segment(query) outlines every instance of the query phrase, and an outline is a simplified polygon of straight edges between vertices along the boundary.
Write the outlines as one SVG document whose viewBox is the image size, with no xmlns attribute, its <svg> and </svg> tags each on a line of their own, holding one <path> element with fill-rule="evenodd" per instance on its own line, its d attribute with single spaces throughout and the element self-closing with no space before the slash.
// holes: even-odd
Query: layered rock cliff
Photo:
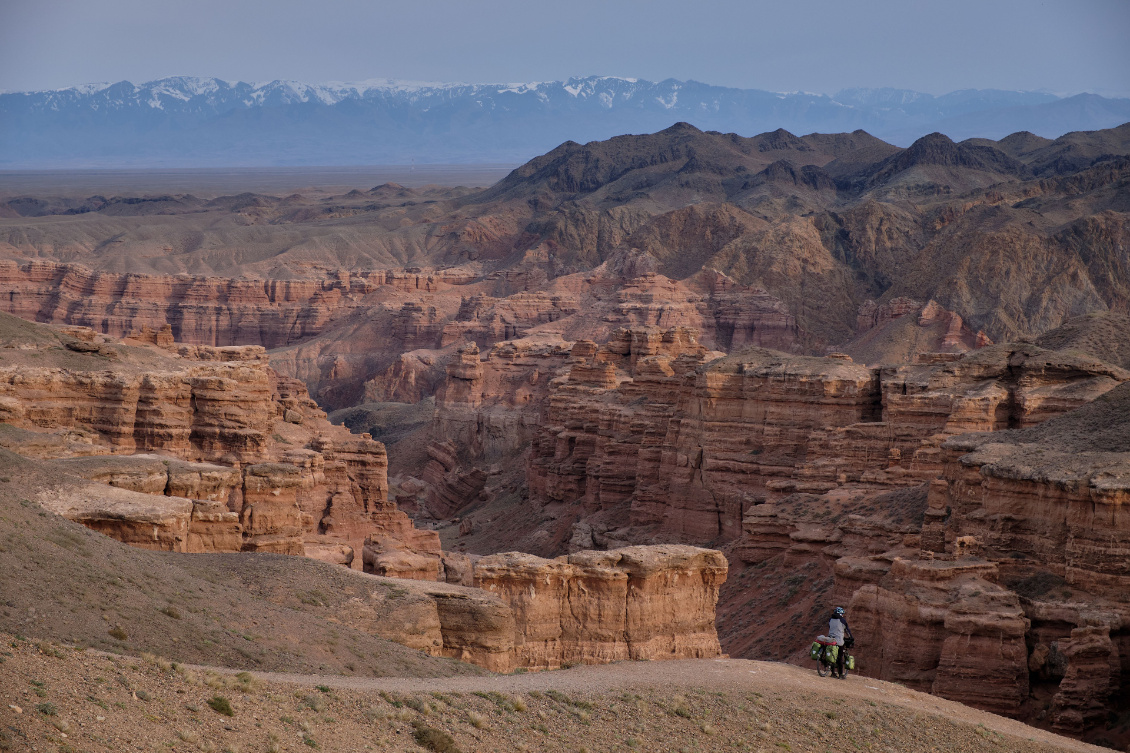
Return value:
<svg viewBox="0 0 1130 753">
<path fill-rule="evenodd" d="M 850 483 L 875 488 L 921 484 L 936 476 L 941 467 L 940 442 L 954 433 L 1031 425 L 1084 404 L 1130 376 L 1127 372 L 1087 357 L 1046 351 L 1031 345 L 995 346 L 939 362 L 880 368 L 860 366 L 844 358 L 806 358 L 757 349 L 714 359 L 688 335 L 633 332 L 600 347 L 578 343 L 568 375 L 551 383 L 543 427 L 534 440 L 529 473 L 531 495 L 542 501 L 575 504 L 591 512 L 629 504 L 631 524 L 699 543 L 739 537 L 744 514 L 756 503 L 800 492 L 821 494 Z M 635 349 L 648 337 L 671 340 L 666 352 Z"/>
<path fill-rule="evenodd" d="M 312 279 L 245 279 L 201 276 L 136 274 L 96 271 L 80 265 L 60 262 L 0 260 L 0 287 L 6 291 L 1 310 L 28 320 L 85 326 L 118 339 L 146 329 L 159 330 L 168 324 L 176 342 L 211 346 L 256 345 L 274 349 L 323 332 L 330 321 L 343 318 L 359 310 L 365 297 L 380 290 L 431 293 L 469 282 L 474 277 L 458 270 L 424 272 L 420 270 L 368 271 L 357 273 L 336 270 Z"/>
<path fill-rule="evenodd" d="M 515 552 L 479 558 L 474 567 L 474 585 L 500 597 L 512 608 L 518 628 L 514 648 L 516 666 L 549 669 L 580 663 L 604 663 L 616 661 L 715 657 L 721 655 L 714 620 L 719 588 L 726 578 L 727 565 L 722 553 L 681 545 L 631 547 L 609 551 L 582 551 L 552 561 Z"/>
<path fill-rule="evenodd" d="M 183 275 L 167 276 L 109 273 L 61 262 L 0 260 L 0 286 L 9 291 L 0 303 L 0 309 L 28 320 L 82 326 L 113 337 L 131 336 L 155 343 L 160 332 L 162 341 L 214 346 L 259 345 L 273 350 L 271 360 L 276 372 L 302 380 L 323 405 L 343 407 L 365 400 L 417 401 L 432 394 L 443 381 L 443 369 L 454 348 L 473 342 L 485 351 L 496 343 L 530 336 L 542 340 L 585 337 L 602 341 L 622 326 L 692 326 L 725 349 L 752 343 L 786 349 L 795 348 L 799 338 L 796 323 L 780 301 L 760 290 L 749 289 L 716 272 L 705 272 L 683 283 L 655 274 L 653 258 L 625 248 L 595 269 L 558 278 L 529 280 L 537 261 L 502 274 L 486 274 L 476 265 L 434 270 L 410 269 L 328 273 L 301 279 L 235 279 Z"/>
<path fill-rule="evenodd" d="M 43 501 L 55 510 L 135 544 L 178 551 L 266 551 L 312 555 L 349 565 L 371 535 L 396 538 L 408 550 L 422 550 L 438 558 L 439 545 L 434 533 L 413 531 L 410 521 L 387 498 L 387 459 L 383 445 L 330 424 L 299 382 L 274 374 L 261 347 L 154 346 L 138 341 L 117 342 L 80 327 L 58 330 L 18 322 L 5 315 L 0 361 L 0 416 L 5 430 L 0 438 L 9 449 L 40 458 L 77 458 L 58 461 L 75 474 L 119 488 L 120 494 L 95 485 L 74 489 L 62 497 Z M 130 500 L 138 506 L 138 521 L 129 519 Z"/>
<path fill-rule="evenodd" d="M 978 454 L 1002 452 L 993 439 L 1039 431 L 1054 437 L 1067 418 L 1107 405 L 1103 395 L 1118 396 L 1130 373 L 1078 352 L 1049 351 L 1030 344 L 987 346 L 968 353 L 938 354 L 901 365 L 868 368 L 840 355 L 819 360 L 753 348 L 730 356 L 709 352 L 685 330 L 621 330 L 605 344 L 576 342 L 550 379 L 526 467 L 530 497 L 555 523 L 574 521 L 571 549 L 658 540 L 725 541 L 738 579 L 724 591 L 720 617 L 726 646 L 767 646 L 754 629 L 776 631 L 777 643 L 811 639 L 811 632 L 795 627 L 832 600 L 849 607 L 860 636 L 861 670 L 1002 713 L 1080 731 L 1111 707 L 1105 702 L 1119 685 L 1119 669 L 1095 679 L 1094 666 L 1118 666 L 1121 617 L 1083 611 L 1115 593 L 1095 586 L 1072 607 L 1037 605 L 1024 595 L 1037 565 L 1072 589 L 1073 579 L 1121 589 L 1117 512 L 1053 513 L 1068 480 L 1020 491 L 1014 472 Z M 507 370 L 466 349 L 451 366 L 436 419 L 483 459 L 485 416 L 503 414 L 518 404 L 533 417 L 526 401 L 510 401 L 511 389 L 481 389 Z M 430 480 L 439 496 L 452 499 L 473 463 L 460 464 L 454 445 L 432 457 L 444 473 Z M 751 597 L 746 574 L 758 570 L 794 585 Z M 481 503 L 467 493 L 440 515 L 458 510 L 476 527 Z M 1062 465 L 1084 475 L 1091 466 L 1074 448 Z M 1051 458 L 1046 449 L 1011 449 L 1016 459 Z M 1085 575 L 1066 575 L 1084 559 L 1092 564 Z"/>
<path fill-rule="evenodd" d="M 744 536 L 730 548 L 732 558 L 756 567 L 807 573 L 815 587 L 824 572 L 835 577 L 820 600 L 847 606 L 862 672 L 1073 734 L 1084 734 L 1124 707 L 1118 693 L 1130 668 L 1125 554 L 1130 546 L 1130 524 L 1122 514 L 1130 484 L 1130 384 L 1122 383 L 1081 406 L 1025 429 L 951 435 L 940 444 L 937 477 L 913 492 L 922 499 L 908 508 L 894 495 L 869 496 L 864 489 L 847 487 L 818 496 L 797 494 L 750 508 L 744 519 Z M 732 642 L 742 634 L 740 609 L 723 608 L 724 638 Z M 1039 365 L 1036 375 L 1045 379 L 1055 354 L 1026 351 Z M 1123 373 L 1110 367 L 1104 378 L 1122 379 Z M 1094 389 L 1093 377 L 1073 386 Z"/>
<path fill-rule="evenodd" d="M 138 340 L 118 342 L 81 328 L 59 329 L 0 318 L 0 405 L 4 412 L 0 443 L 46 460 L 66 480 L 41 490 L 36 500 L 50 510 L 135 547 L 174 552 L 268 552 L 309 556 L 381 575 L 433 582 L 414 591 L 427 597 L 399 608 L 393 618 L 369 605 L 350 603 L 342 617 L 371 631 L 432 653 L 471 661 L 499 671 L 634 659 L 684 658 L 720 655 L 713 615 L 727 566 L 721 553 L 689 547 L 638 547 L 618 552 L 585 552 L 558 563 L 513 553 L 478 559 L 442 552 L 435 532 L 415 529 L 411 520 L 388 501 L 387 462 L 382 444 L 330 425 L 299 382 L 273 373 L 261 347 L 160 346 Z M 443 581 L 479 586 L 479 590 L 441 585 Z"/>
<path fill-rule="evenodd" d="M 999 582 L 1018 593 L 1025 616 L 1031 621 L 1024 658 L 1036 681 L 1057 688 L 1045 710 L 1056 729 L 1077 732 L 1103 719 L 1108 704 L 1130 666 L 1130 610 L 1125 601 L 1130 578 L 1126 555 L 1130 548 L 1130 520 L 1125 513 L 1130 489 L 1130 388 L 1124 384 L 1077 410 L 1030 429 L 992 434 L 961 435 L 944 443 L 944 472 L 931 486 L 922 548 L 939 556 L 973 555 L 993 562 L 999 571 Z"/>
</svg>

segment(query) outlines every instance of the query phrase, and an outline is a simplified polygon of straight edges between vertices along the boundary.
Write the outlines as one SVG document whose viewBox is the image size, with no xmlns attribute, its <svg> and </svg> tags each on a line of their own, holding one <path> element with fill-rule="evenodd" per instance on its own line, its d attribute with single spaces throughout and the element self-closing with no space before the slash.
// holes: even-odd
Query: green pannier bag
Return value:
<svg viewBox="0 0 1130 753">
<path fill-rule="evenodd" d="M 825 645 L 817 641 L 812 644 L 810 651 L 810 658 L 814 660 L 819 660 L 821 655 L 821 650 L 825 648 L 827 649 L 825 656 L 827 661 L 834 663 L 838 655 L 838 647 L 834 645 Z"/>
<path fill-rule="evenodd" d="M 854 671 L 855 669 L 855 657 L 850 654 L 846 656 L 845 665 L 846 669 Z"/>
</svg>

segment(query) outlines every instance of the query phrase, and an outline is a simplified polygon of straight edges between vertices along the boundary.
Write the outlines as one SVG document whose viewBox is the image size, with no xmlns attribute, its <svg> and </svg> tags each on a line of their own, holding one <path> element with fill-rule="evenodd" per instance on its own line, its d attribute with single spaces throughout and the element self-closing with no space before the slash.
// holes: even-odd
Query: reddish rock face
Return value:
<svg viewBox="0 0 1130 753">
<path fill-rule="evenodd" d="M 275 280 L 120 274 L 93 271 L 68 263 L 0 261 L 0 287 L 11 292 L 0 304 L 0 309 L 30 320 L 94 327 L 99 333 L 167 346 L 174 340 L 199 345 L 261 345 L 275 350 L 270 359 L 278 373 L 301 379 L 325 406 L 349 406 L 363 399 L 416 401 L 433 394 L 444 378 L 443 366 L 454 347 L 471 341 L 485 351 L 498 342 L 529 337 L 570 341 L 582 337 L 603 341 L 618 327 L 685 326 L 701 331 L 704 342 L 726 349 L 754 344 L 788 350 L 795 347 L 801 335 L 783 303 L 762 291 L 743 287 L 721 273 L 707 271 L 680 283 L 655 273 L 653 259 L 635 250 L 622 249 L 594 270 L 548 279 L 534 263 L 487 276 L 477 266 L 440 270 L 395 270 L 333 273 L 313 279 Z"/>
<path fill-rule="evenodd" d="M 1031 628 L 1026 632 L 1026 660 L 1038 689 L 1037 698 L 1050 699 L 1043 710 L 1056 729 L 1077 733 L 1103 719 L 1123 674 L 1130 610 L 1125 600 L 1130 576 L 1125 554 L 1130 547 L 1130 518 L 1124 513 L 1130 497 L 1130 386 L 1123 384 L 1083 407 L 1022 431 L 971 434 L 955 437 L 942 444 L 944 462 L 941 476 L 931 484 L 922 542 L 924 549 L 948 558 L 971 552 L 994 563 L 999 582 L 1016 592 Z"/>
<path fill-rule="evenodd" d="M 332 559 L 362 563 L 344 551 L 359 552 L 372 533 L 388 543 L 400 536 L 417 548 L 419 536 L 434 542 L 426 547 L 438 569 L 438 540 L 432 532 L 414 532 L 410 522 L 388 499 L 387 460 L 383 445 L 330 424 L 299 381 L 275 375 L 259 346 L 214 348 L 205 346 L 156 347 L 135 342 L 116 343 L 88 331 L 83 350 L 59 348 L 60 342 L 69 343 L 75 330 L 57 331 L 41 327 L 36 342 L 23 342 L 19 362 L 0 368 L 0 407 L 10 428 L 4 443 L 11 449 L 43 457 L 59 457 L 64 470 L 117 488 L 138 506 L 138 519 L 130 522 L 128 499 L 111 508 L 90 499 L 71 501 L 59 508 L 67 515 L 129 543 L 178 551 L 265 551 L 301 555 L 307 550 L 323 553 L 342 547 Z M 159 499 L 188 501 L 174 511 Z"/>
<path fill-rule="evenodd" d="M 550 382 L 568 364 L 570 344 L 556 337 L 526 339 L 496 344 L 484 355 L 473 342 L 459 349 L 446 368 L 447 378 L 437 395 L 437 407 L 433 433 L 437 438 L 450 443 L 469 458 L 489 461 L 521 451 L 540 430 L 541 416 Z M 437 459 L 445 474 L 454 468 L 454 454 L 451 460 Z"/>
<path fill-rule="evenodd" d="M 347 624 L 432 654 L 471 662 L 500 673 L 520 668 L 547 669 L 575 663 L 715 657 L 720 655 L 714 616 L 719 587 L 727 575 L 726 561 L 720 552 L 685 546 L 642 546 L 613 551 L 588 551 L 551 561 L 519 553 L 506 553 L 472 560 L 448 553 L 443 557 L 448 580 L 473 579 L 477 588 L 417 579 L 398 580 L 390 597 L 387 590 L 371 593 L 370 600 L 351 598 L 338 615 Z M 384 600 L 381 610 L 372 610 L 372 600 Z M 379 580 L 357 583 L 361 591 Z M 412 557 L 401 554 L 404 563 Z"/>
<path fill-rule="evenodd" d="M 975 447 L 954 436 L 971 430 L 994 431 L 1042 425 L 1111 391 L 1130 374 L 1084 356 L 1047 351 L 1030 345 L 989 346 L 972 353 L 879 369 L 861 366 L 844 357 L 807 358 L 757 349 L 715 358 L 680 330 L 632 330 L 618 334 L 602 345 L 579 340 L 547 388 L 541 429 L 534 436 L 527 477 L 532 500 L 577 511 L 577 545 L 668 537 L 703 542 L 731 538 L 731 555 L 744 562 L 782 561 L 788 567 L 835 574 L 830 598 L 850 607 L 858 633 L 870 635 L 859 650 L 862 671 L 1003 713 L 1031 719 L 1028 676 L 1034 642 L 1054 642 L 1063 658 L 1071 644 L 1071 626 L 1083 617 L 1040 616 L 1012 584 L 1033 564 L 1085 556 L 1104 565 L 1074 583 L 1107 582 L 1112 592 L 1122 586 L 1121 561 L 1108 544 L 1122 535 L 1116 505 L 1096 510 L 1094 519 L 1070 513 L 1061 482 L 1024 492 L 1033 508 L 1007 506 L 1015 478 L 956 462 Z M 492 377 L 492 361 L 466 351 L 449 370 L 448 394 L 465 396 L 449 405 L 469 446 L 481 446 L 481 415 L 512 408 L 504 392 L 479 391 Z M 1038 683 L 1032 691 L 1059 698 L 1048 712 L 1063 726 L 1098 717 L 1078 699 L 1114 681 L 1083 686 L 1078 678 L 1060 687 L 1061 672 L 1051 692 Z M 868 515 L 838 515 L 835 521 L 793 514 L 800 503 L 833 509 L 851 498 L 873 510 Z M 941 475 L 906 518 L 892 518 L 901 487 L 923 489 Z M 1077 665 L 1116 655 L 1120 639 L 1109 630 L 1112 651 L 1079 648 Z M 435 463 L 440 471 L 456 465 L 453 446 Z M 447 404 L 439 404 L 437 424 L 449 418 Z M 552 580 L 564 566 L 557 562 L 545 571 Z M 612 532 L 594 521 L 619 520 Z M 945 515 L 949 506 L 948 528 L 936 528 Z"/>
<path fill-rule="evenodd" d="M 515 665 L 549 670 L 573 663 L 603 663 L 613 661 L 715 657 L 721 654 L 713 621 L 719 588 L 726 577 L 727 565 L 722 553 L 687 546 L 669 545 L 602 551 L 584 551 L 551 561 L 517 552 L 479 558 L 474 567 L 475 585 L 502 598 L 513 610 L 516 624 Z"/>
<path fill-rule="evenodd" d="M 866 657 L 865 673 L 1001 714 L 1018 715 L 1028 696 L 1028 655 L 1025 638 L 1029 625 L 1017 595 L 995 584 L 996 566 L 984 561 L 944 561 L 895 559 L 888 573 L 877 584 L 862 586 L 852 597 L 848 610 L 859 657 Z"/>
<path fill-rule="evenodd" d="M 371 271 L 355 274 L 338 270 L 321 279 L 283 280 L 258 280 L 182 275 L 164 276 L 97 272 L 78 265 L 46 261 L 19 262 L 0 259 L 0 288 L 10 292 L 3 302 L 3 311 L 28 320 L 87 326 L 112 337 L 127 337 L 135 333 L 157 344 L 158 334 L 168 343 L 165 333 L 181 343 L 218 346 L 255 344 L 273 349 L 322 332 L 329 322 L 357 310 L 363 297 L 379 290 L 433 292 L 469 281 L 466 275 L 457 271 L 439 272 Z"/>
<path fill-rule="evenodd" d="M 940 442 L 958 432 L 1032 425 L 1084 404 L 1130 377 L 1127 372 L 1086 358 L 1054 353 L 1031 346 L 993 346 L 951 362 L 873 369 L 839 358 L 809 358 L 756 349 L 714 360 L 690 338 L 650 331 L 633 331 L 600 347 L 578 343 L 568 374 L 550 383 L 544 425 L 535 437 L 529 469 L 530 494 L 541 501 L 579 505 L 591 513 L 630 501 L 632 526 L 654 526 L 682 540 L 703 542 L 740 537 L 743 515 L 756 503 L 800 492 L 821 494 L 851 483 L 875 489 L 921 484 L 936 476 L 941 466 Z M 653 344 L 667 338 L 666 350 Z"/>
<path fill-rule="evenodd" d="M 194 506 L 193 500 L 142 493 L 92 483 L 87 485 L 45 490 L 36 499 L 45 508 L 60 515 L 127 544 L 141 548 L 160 551 L 187 551 L 190 527 Z"/>
</svg>

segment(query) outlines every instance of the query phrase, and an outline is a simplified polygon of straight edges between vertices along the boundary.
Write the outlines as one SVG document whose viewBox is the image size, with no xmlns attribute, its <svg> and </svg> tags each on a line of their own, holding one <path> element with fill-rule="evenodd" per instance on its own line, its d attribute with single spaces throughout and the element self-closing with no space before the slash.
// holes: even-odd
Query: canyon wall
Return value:
<svg viewBox="0 0 1130 753">
<path fill-rule="evenodd" d="M 342 618 L 363 623 L 363 628 L 428 652 L 474 662 L 498 671 L 633 659 L 689 658 L 720 655 L 714 618 L 719 588 L 726 578 L 726 559 L 718 552 L 683 546 L 638 547 L 617 552 L 582 552 L 558 562 L 513 553 L 477 559 L 441 551 L 436 533 L 418 529 L 388 498 L 387 459 L 382 444 L 329 423 L 298 381 L 273 373 L 260 346 L 178 346 L 152 330 L 142 339 L 115 341 L 85 328 L 36 325 L 0 318 L 0 445 L 43 460 L 59 471 L 58 482 L 41 489 L 36 499 L 43 507 L 135 547 L 174 552 L 268 552 L 309 556 L 376 574 L 431 583 L 408 588 L 420 598 L 399 606 L 391 619 L 362 604 L 351 604 Z"/>
<path fill-rule="evenodd" d="M 565 502 L 592 512 L 623 504 L 630 505 L 630 525 L 691 541 L 731 540 L 740 536 L 743 517 L 752 505 L 797 493 L 822 494 L 847 485 L 880 488 L 921 484 L 937 476 L 942 466 L 940 443 L 957 432 L 1028 426 L 1086 403 L 1130 376 L 1122 370 L 1083 356 L 1051 352 L 1029 345 L 996 346 L 912 365 L 873 368 L 855 364 L 845 357 L 810 358 L 753 348 L 721 359 L 707 352 L 685 331 L 632 330 L 602 345 L 577 343 L 568 374 L 551 382 L 543 425 L 534 438 L 529 465 L 530 496 L 544 503 Z"/>
<path fill-rule="evenodd" d="M 847 606 L 859 639 L 860 671 L 987 709 L 1079 733 L 1106 713 L 1123 671 L 1125 607 L 1116 604 L 1126 589 L 1129 524 L 1121 520 L 1126 457 L 1065 451 L 1057 462 L 1048 447 L 997 445 L 1005 437 L 1055 429 L 1091 410 L 1110 412 L 1130 373 L 1079 353 L 1051 351 L 1023 343 L 920 356 L 915 363 L 869 368 L 844 356 L 809 358 L 754 348 L 728 356 L 708 351 L 686 329 L 637 328 L 615 332 L 604 345 L 578 340 L 563 361 L 560 349 L 524 363 L 519 373 L 551 371 L 538 421 L 532 408 L 504 378 L 512 364 L 466 350 L 451 365 L 435 421 L 485 458 L 490 456 L 487 424 L 536 427 L 526 465 L 530 500 L 552 516 L 576 521 L 569 550 L 655 541 L 723 542 L 738 570 L 767 564 L 829 584 L 824 598 Z M 473 465 L 436 452 L 449 496 L 473 523 L 475 497 L 453 493 Z M 1072 593 L 1048 601 L 1031 597 L 1048 583 Z M 560 564 L 529 569 L 553 580 Z M 765 605 L 780 611 L 796 587 Z M 1106 437 L 1130 434 L 1108 427 L 1096 433 Z M 748 589 L 727 598 L 749 598 Z"/>
<path fill-rule="evenodd" d="M 860 672 L 1077 735 L 1106 721 L 1130 672 L 1130 605 L 1127 601 L 1130 519 L 1124 514 L 1130 486 L 1130 382 L 1114 386 L 1080 407 L 1036 423 L 1030 419 L 1070 396 L 1096 388 L 1094 377 L 1072 384 L 1075 391 L 1046 390 L 1050 366 L 1065 367 L 1050 354 L 1027 351 L 1028 366 L 1018 371 L 1019 382 L 1028 381 L 1024 413 L 1009 412 L 1013 422 L 1028 428 L 951 435 L 938 445 L 937 477 L 919 487 L 922 503 L 908 510 L 896 494 L 863 499 L 863 513 L 822 517 L 842 499 L 838 491 L 818 497 L 798 494 L 754 506 L 745 516 L 743 537 L 730 549 L 734 559 L 761 567 L 776 560 L 803 572 L 807 562 L 831 564 L 835 582 L 828 599 L 849 608 Z M 1112 368 L 1103 378 L 1119 381 L 1124 375 Z"/>
<path fill-rule="evenodd" d="M 1082 408 L 1029 429 L 993 434 L 968 434 L 948 440 L 943 446 L 945 461 L 941 477 L 932 483 L 922 541 L 924 551 L 940 557 L 973 556 L 993 562 L 998 572 L 995 580 L 1016 592 L 1031 627 L 1027 630 L 1024 658 L 1036 684 L 1045 683 L 1045 695 L 1055 690 L 1045 710 L 1056 729 L 1075 733 L 1106 719 L 1107 704 L 1130 673 L 1130 603 L 1126 600 L 1130 581 L 1130 517 L 1130 387 L 1122 385 Z"/>
<path fill-rule="evenodd" d="M 327 270 L 313 279 L 252 279 L 173 275 L 150 275 L 94 271 L 80 265 L 57 262 L 0 260 L 0 310 L 27 320 L 89 327 L 100 333 L 121 338 L 148 328 L 156 331 L 169 324 L 175 340 L 183 343 L 218 346 L 254 344 L 269 348 L 280 347 L 322 332 L 330 321 L 361 310 L 363 297 L 382 288 L 413 294 L 437 292 L 473 280 L 461 271 L 362 271 Z"/>
<path fill-rule="evenodd" d="M 705 341 L 724 349 L 754 344 L 790 350 L 798 346 L 800 331 L 782 302 L 760 290 L 739 286 L 723 274 L 707 271 L 681 283 L 655 273 L 655 260 L 637 251 L 624 248 L 593 270 L 552 278 L 526 274 L 537 270 L 536 264 L 487 274 L 475 264 L 452 268 L 348 271 L 318 268 L 294 279 L 261 279 L 103 272 L 64 262 L 0 260 L 0 310 L 31 321 L 83 326 L 113 337 L 162 335 L 168 341 L 211 346 L 260 345 L 272 350 L 272 364 L 279 373 L 302 380 L 323 406 L 344 407 L 365 400 L 417 401 L 432 394 L 443 381 L 445 364 L 454 349 L 471 342 L 485 352 L 498 342 L 529 337 L 542 340 L 587 338 L 602 342 L 619 327 L 686 326 L 700 331 Z"/>
<path fill-rule="evenodd" d="M 349 565 L 371 535 L 395 537 L 403 547 L 438 558 L 439 544 L 434 532 L 414 531 L 410 522 L 387 497 L 387 458 L 383 444 L 330 424 L 300 382 L 274 374 L 261 347 L 155 346 L 136 341 L 115 342 L 83 328 L 38 329 L 36 339 L 10 339 L 0 344 L 0 402 L 0 444 L 31 457 L 54 458 L 68 472 L 121 489 L 115 500 L 132 494 L 165 496 L 166 501 L 131 499 L 167 510 L 169 515 L 144 514 L 145 521 L 130 521 L 123 508 L 100 498 L 106 488 L 98 485 L 45 491 L 44 504 L 107 533 L 120 529 L 122 540 L 175 551 L 267 551 L 316 556 Z"/>
</svg>

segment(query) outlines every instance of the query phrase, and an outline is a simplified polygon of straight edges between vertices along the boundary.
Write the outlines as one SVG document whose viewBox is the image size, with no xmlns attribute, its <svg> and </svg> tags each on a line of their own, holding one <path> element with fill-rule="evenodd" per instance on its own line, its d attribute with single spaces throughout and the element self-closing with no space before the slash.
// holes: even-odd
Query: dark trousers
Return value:
<svg viewBox="0 0 1130 753">
<path fill-rule="evenodd" d="M 834 673 L 835 674 L 843 675 L 845 670 L 846 654 L 846 646 L 838 646 L 838 653 Z"/>
</svg>

